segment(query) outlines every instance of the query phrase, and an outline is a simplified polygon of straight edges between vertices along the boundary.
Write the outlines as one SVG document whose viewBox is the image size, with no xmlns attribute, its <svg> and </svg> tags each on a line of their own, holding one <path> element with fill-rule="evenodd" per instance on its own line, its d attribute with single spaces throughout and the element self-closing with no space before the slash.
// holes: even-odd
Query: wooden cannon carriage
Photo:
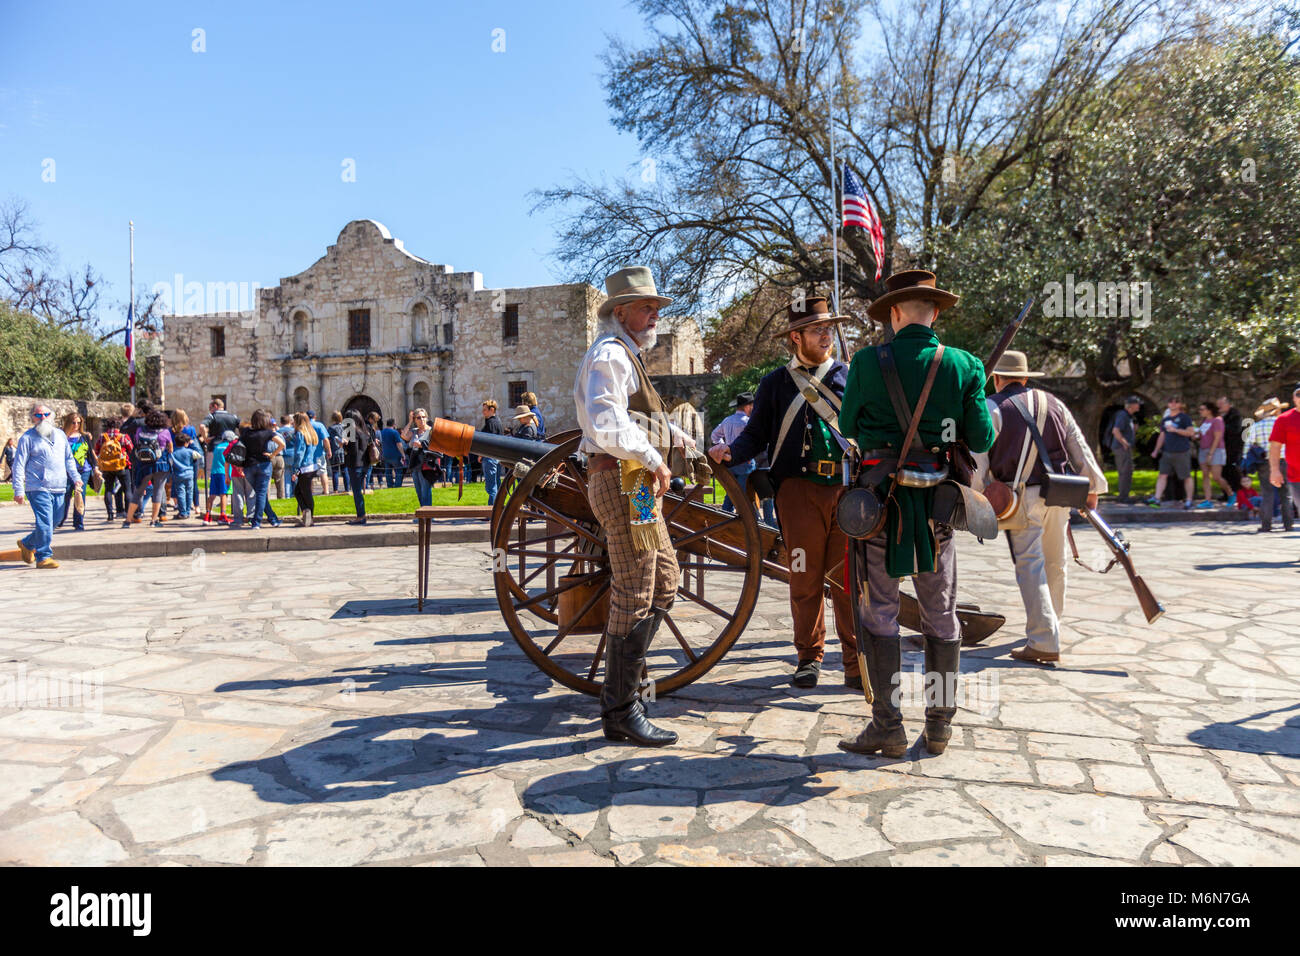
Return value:
<svg viewBox="0 0 1300 956">
<path fill-rule="evenodd" d="M 460 458 L 471 453 L 497 459 L 511 466 L 495 502 L 490 533 L 496 594 L 503 618 L 517 643 L 540 669 L 569 688 L 596 696 L 600 690 L 610 578 L 602 531 L 588 504 L 586 458 L 578 452 L 580 432 L 564 432 L 545 443 L 477 432 L 468 425 L 435 418 L 431 438 L 432 449 Z M 753 508 L 741 504 L 733 514 L 706 500 L 714 491 L 708 482 L 683 485 L 675 481 L 662 506 L 682 571 L 678 597 L 647 657 L 647 671 L 657 694 L 667 694 L 698 679 L 721 660 L 748 625 L 763 577 L 788 582 L 788 561 L 779 531 L 760 522 Z M 1004 617 L 959 604 L 964 644 L 978 643 L 998 629 Z M 732 501 L 741 502 L 739 484 L 726 468 L 716 468 L 713 477 Z M 915 599 L 903 593 L 900 623 L 914 630 L 920 627 Z M 827 587 L 844 588 L 842 568 L 827 576 Z"/>
</svg>

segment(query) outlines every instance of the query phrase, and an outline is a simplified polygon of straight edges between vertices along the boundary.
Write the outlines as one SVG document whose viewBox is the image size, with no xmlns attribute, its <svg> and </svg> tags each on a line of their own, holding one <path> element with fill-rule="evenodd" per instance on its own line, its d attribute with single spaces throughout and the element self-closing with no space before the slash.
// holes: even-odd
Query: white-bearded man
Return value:
<svg viewBox="0 0 1300 956">
<path fill-rule="evenodd" d="M 79 471 L 64 432 L 54 426 L 52 409 L 39 403 L 31 408 L 32 426 L 18 439 L 13 466 L 13 489 L 15 502 L 20 504 L 29 499 L 35 517 L 36 529 L 17 543 L 24 562 L 42 568 L 55 568 L 59 566 L 52 556 L 52 539 L 56 515 L 62 512 L 63 500 L 70 481 L 76 490 L 82 487 Z"/>
</svg>

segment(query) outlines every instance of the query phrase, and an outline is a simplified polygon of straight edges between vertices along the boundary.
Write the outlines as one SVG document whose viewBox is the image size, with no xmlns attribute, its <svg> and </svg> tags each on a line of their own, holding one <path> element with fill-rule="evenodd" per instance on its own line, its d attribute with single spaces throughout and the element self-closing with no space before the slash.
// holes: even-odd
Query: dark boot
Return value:
<svg viewBox="0 0 1300 956">
<path fill-rule="evenodd" d="M 611 635 L 607 637 L 605 681 L 601 694 L 602 726 L 606 739 L 613 741 L 630 740 L 638 746 L 660 747 L 674 744 L 678 738 L 676 733 L 657 728 L 648 721 L 640 696 L 641 682 L 646 653 L 665 611 L 657 610 L 649 616 L 639 621 L 627 635 Z"/>
<path fill-rule="evenodd" d="M 960 641 L 945 642 L 937 640 L 927 635 L 925 639 L 925 690 L 926 694 L 925 725 L 923 740 L 929 753 L 938 755 L 944 752 L 951 736 L 951 722 L 956 711 L 956 682 L 959 672 Z"/>
<path fill-rule="evenodd" d="M 898 637 L 880 638 L 870 635 L 860 635 L 859 641 L 867 641 L 864 657 L 867 667 L 867 678 L 873 691 L 872 719 L 856 737 L 845 737 L 837 745 L 845 751 L 863 754 L 879 753 L 883 756 L 894 759 L 901 758 L 907 751 L 907 738 L 903 727 L 901 708 L 894 703 L 894 696 L 901 678 L 901 651 Z"/>
</svg>

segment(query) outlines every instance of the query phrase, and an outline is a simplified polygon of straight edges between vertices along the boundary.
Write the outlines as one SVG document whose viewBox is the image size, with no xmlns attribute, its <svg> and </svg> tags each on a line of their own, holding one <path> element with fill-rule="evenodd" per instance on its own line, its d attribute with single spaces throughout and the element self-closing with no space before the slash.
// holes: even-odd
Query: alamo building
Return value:
<svg viewBox="0 0 1300 956">
<path fill-rule="evenodd" d="M 431 415 L 480 424 L 482 402 L 492 397 L 507 420 L 525 391 L 536 392 L 549 435 L 577 426 L 572 396 L 577 367 L 594 338 L 603 292 L 586 283 L 495 289 L 485 288 L 481 273 L 454 271 L 411 254 L 376 220 L 348 222 L 323 257 L 300 273 L 258 291 L 255 310 L 164 317 L 165 405 L 202 416 L 214 396 L 243 418 L 260 406 L 276 414 L 309 409 L 326 422 L 334 410 L 376 411 L 404 426 L 409 409 L 426 408 Z M 698 405 L 707 381 L 699 324 L 690 318 L 664 319 L 655 348 L 646 353 L 647 368 L 679 419 L 701 438 L 702 424 L 689 399 Z"/>
</svg>

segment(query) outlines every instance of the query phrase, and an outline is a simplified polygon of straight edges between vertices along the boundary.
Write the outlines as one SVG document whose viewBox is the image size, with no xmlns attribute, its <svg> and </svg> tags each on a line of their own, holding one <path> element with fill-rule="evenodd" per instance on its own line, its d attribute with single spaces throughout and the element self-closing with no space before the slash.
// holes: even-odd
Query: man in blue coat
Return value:
<svg viewBox="0 0 1300 956">
<path fill-rule="evenodd" d="M 61 513 L 65 494 L 70 481 L 74 489 L 81 489 L 82 481 L 65 434 L 53 424 L 52 410 L 47 406 L 38 404 L 31 409 L 32 426 L 18 439 L 12 469 L 14 500 L 18 505 L 29 499 L 35 518 L 35 530 L 17 542 L 23 561 L 41 568 L 55 568 L 59 566 L 52 556 L 52 540 L 55 516 Z"/>
<path fill-rule="evenodd" d="M 770 479 L 776 491 L 777 518 L 790 559 L 790 599 L 798 661 L 791 683 L 800 688 L 816 687 L 824 654 L 825 632 L 824 577 L 845 562 L 847 539 L 835 521 L 835 503 L 842 481 L 843 446 L 825 416 L 837 417 L 849 367 L 831 355 L 834 325 L 847 317 L 832 314 L 825 297 L 809 297 L 790 306 L 780 335 L 792 357 L 789 364 L 770 373 L 759 382 L 749 422 L 732 443 L 715 445 L 709 452 L 715 462 L 745 463 L 766 449 L 771 462 Z M 862 690 L 849 594 L 843 589 L 832 589 L 832 604 L 845 674 L 845 686 Z M 804 393 L 814 396 L 811 405 Z"/>
</svg>

